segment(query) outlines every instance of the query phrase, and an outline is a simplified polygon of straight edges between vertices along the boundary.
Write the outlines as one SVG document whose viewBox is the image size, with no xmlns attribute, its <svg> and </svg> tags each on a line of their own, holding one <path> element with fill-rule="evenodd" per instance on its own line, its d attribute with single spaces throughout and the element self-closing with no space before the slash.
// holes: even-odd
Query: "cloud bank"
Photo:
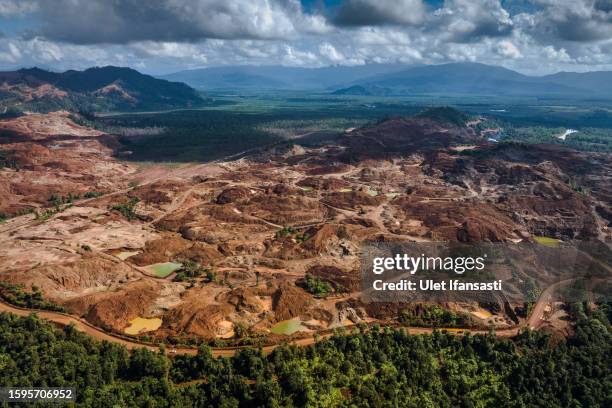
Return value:
<svg viewBox="0 0 612 408">
<path fill-rule="evenodd" d="M 419 64 L 472 61 L 501 65 L 529 73 L 545 73 L 560 70 L 580 71 L 612 68 L 612 0 L 452 0 L 436 1 L 414 0 L 301 0 L 44 0 L 0 0 L 0 24 L 3 28 L 0 46 L 0 68 L 39 65 L 57 69 L 82 68 L 94 65 L 128 65 L 154 74 L 211 65 L 256 64 L 274 64 L 310 67 L 375 63 L 396 63 Z"/>
</svg>

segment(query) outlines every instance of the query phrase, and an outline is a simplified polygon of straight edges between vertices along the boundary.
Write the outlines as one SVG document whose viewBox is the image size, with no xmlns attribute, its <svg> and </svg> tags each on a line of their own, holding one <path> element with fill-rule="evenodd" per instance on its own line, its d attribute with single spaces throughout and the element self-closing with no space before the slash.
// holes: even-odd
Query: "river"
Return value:
<svg viewBox="0 0 612 408">
<path fill-rule="evenodd" d="M 579 131 L 572 129 L 566 129 L 566 131 L 561 135 L 556 136 L 561 140 L 565 141 L 567 136 L 574 133 L 576 133 Z"/>
</svg>

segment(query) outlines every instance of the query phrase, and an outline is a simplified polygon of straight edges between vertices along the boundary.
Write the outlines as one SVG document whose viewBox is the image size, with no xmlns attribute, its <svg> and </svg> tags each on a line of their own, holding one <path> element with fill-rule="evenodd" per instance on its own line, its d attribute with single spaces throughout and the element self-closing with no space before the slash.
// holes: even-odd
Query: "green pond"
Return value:
<svg viewBox="0 0 612 408">
<path fill-rule="evenodd" d="M 168 276 L 174 272 L 182 267 L 181 263 L 166 262 L 164 263 L 159 263 L 147 266 L 146 268 L 154 273 L 156 277 L 164 278 Z"/>
<path fill-rule="evenodd" d="M 270 331 L 275 334 L 291 335 L 292 334 L 299 331 L 305 330 L 306 328 L 299 319 L 292 319 L 288 320 L 282 321 L 278 323 L 271 327 Z"/>
<path fill-rule="evenodd" d="M 558 247 L 560 242 L 561 241 L 555 238 L 542 236 L 537 236 L 533 239 L 537 242 L 542 245 L 550 247 Z"/>
</svg>

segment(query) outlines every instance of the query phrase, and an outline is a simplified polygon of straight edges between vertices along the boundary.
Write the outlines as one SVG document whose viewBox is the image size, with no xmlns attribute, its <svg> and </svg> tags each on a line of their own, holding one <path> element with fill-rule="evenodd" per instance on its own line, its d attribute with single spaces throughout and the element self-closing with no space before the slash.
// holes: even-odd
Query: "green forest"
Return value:
<svg viewBox="0 0 612 408">
<path fill-rule="evenodd" d="M 231 358 L 213 358 L 210 348 L 201 345 L 198 355 L 168 357 L 164 354 L 140 349 L 130 353 L 123 346 L 94 341 L 71 327 L 59 330 L 33 315 L 23 318 L 4 313 L 0 315 L 0 386 L 74 386 L 77 390 L 78 405 L 88 407 L 479 407 L 612 407 L 612 378 L 610 321 L 612 309 L 608 303 L 591 308 L 584 304 L 574 304 L 569 311 L 575 321 L 573 336 L 568 339 L 527 331 L 513 339 L 500 339 L 492 335 L 457 336 L 441 332 L 430 335 L 412 335 L 401 329 L 362 328 L 350 333 L 338 333 L 309 347 L 281 346 L 265 357 L 258 349 L 246 349 Z"/>
<path fill-rule="evenodd" d="M 120 136 L 123 153 L 120 157 L 133 161 L 176 162 L 197 162 L 221 159 L 239 153 L 298 139 L 300 144 L 307 145 L 332 140 L 346 129 L 379 122 L 392 117 L 407 117 L 415 115 L 464 127 L 467 120 L 481 116 L 487 119 L 478 128 L 497 127 L 503 128 L 501 140 L 528 143 L 553 143 L 584 151 L 610 152 L 612 148 L 612 113 L 605 111 L 564 110 L 560 112 L 544 106 L 537 107 L 513 106 L 510 112 L 492 112 L 490 104 L 469 104 L 431 107 L 411 100 L 380 100 L 320 97 L 316 95 L 302 98 L 292 98 L 274 95 L 235 97 L 216 97 L 209 107 L 199 109 L 97 116 L 75 115 L 77 122 Z M 579 130 L 563 140 L 558 139 L 568 127 Z"/>
</svg>

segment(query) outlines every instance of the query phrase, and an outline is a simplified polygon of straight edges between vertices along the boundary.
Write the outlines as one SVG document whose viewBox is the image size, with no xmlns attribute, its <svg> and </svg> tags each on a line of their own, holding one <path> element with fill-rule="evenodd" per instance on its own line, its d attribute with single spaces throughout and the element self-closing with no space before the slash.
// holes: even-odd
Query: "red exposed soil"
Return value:
<svg viewBox="0 0 612 408">
<path fill-rule="evenodd" d="M 286 283 L 282 283 L 272 297 L 273 302 L 272 307 L 275 313 L 275 317 L 277 321 L 287 320 L 307 313 L 312 304 L 311 296 L 301 288 Z"/>
<path fill-rule="evenodd" d="M 352 292 L 360 290 L 361 286 L 361 280 L 359 271 L 353 270 L 344 270 L 332 265 L 315 265 L 308 269 L 307 274 L 321 279 L 325 281 L 331 282 L 337 287 Z"/>
<path fill-rule="evenodd" d="M 428 119 L 394 119 L 342 135 L 331 145 L 264 151 L 240 160 L 169 168 L 162 166 L 130 166 L 112 159 L 115 139 L 70 124 L 64 115 L 32 117 L 10 125 L 16 132 L 1 147 L 17 168 L 0 169 L 0 211 L 11 212 L 24 208 L 50 207 L 49 197 L 102 192 L 99 198 L 81 199 L 44 220 L 28 214 L 0 223 L 0 280 L 39 286 L 45 296 L 92 322 L 121 332 L 133 317 L 161 317 L 164 325 L 152 335 L 161 338 L 179 336 L 212 338 L 230 336 L 232 324 L 240 322 L 265 333 L 274 322 L 302 316 L 313 330 L 343 323 L 346 318 L 388 321 L 396 318 L 400 305 L 362 304 L 359 300 L 360 281 L 359 266 L 362 245 L 367 242 L 450 241 L 476 242 L 531 241 L 533 235 L 610 241 L 612 167 L 609 155 L 575 152 L 548 146 L 495 145 L 483 142 L 473 129 L 435 123 Z M 181 282 L 152 277 L 142 267 L 156 262 L 195 262 L 210 272 Z M 350 291 L 327 299 L 318 299 L 298 286 L 309 273 Z M 139 217 L 129 220 L 121 212 L 108 209 L 111 204 L 128 202 L 131 196 L 140 199 L 134 208 Z M 504 315 L 503 307 L 494 313 Z"/>
</svg>

